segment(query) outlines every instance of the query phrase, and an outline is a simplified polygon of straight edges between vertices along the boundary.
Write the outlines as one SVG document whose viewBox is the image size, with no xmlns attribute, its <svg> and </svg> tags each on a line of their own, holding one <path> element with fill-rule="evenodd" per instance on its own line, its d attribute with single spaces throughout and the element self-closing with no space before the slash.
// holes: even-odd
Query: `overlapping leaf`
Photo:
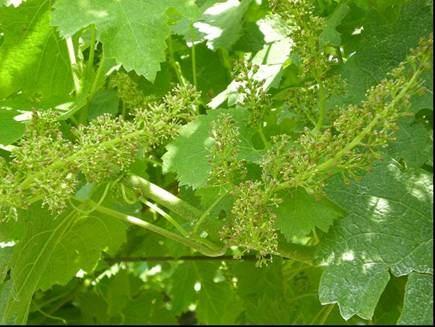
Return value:
<svg viewBox="0 0 435 327">
<path fill-rule="evenodd" d="M 432 185 L 430 175 L 420 170 L 411 170 L 403 172 L 392 160 L 376 165 L 373 171 L 364 177 L 361 182 L 355 182 L 349 187 L 337 181 L 328 186 L 331 198 L 348 211 L 347 216 L 339 221 L 336 227 L 321 244 L 320 258 L 326 267 L 320 284 L 319 295 L 322 303 L 338 303 L 343 317 L 347 320 L 355 314 L 366 319 L 371 318 L 379 298 L 389 279 L 389 270 L 396 276 L 401 276 L 416 272 L 433 274 L 432 259 L 433 242 L 432 233 Z"/>
<path fill-rule="evenodd" d="M 79 269 L 91 271 L 100 256 L 102 250 L 112 251 L 122 244 L 124 237 L 124 228 L 122 223 L 112 219 L 102 218 L 97 216 L 85 218 L 81 218 L 75 213 L 66 213 L 53 219 L 45 210 L 36 205 L 32 208 L 31 217 L 20 217 L 26 220 L 26 233 L 14 249 L 13 256 L 10 263 L 11 273 L 11 279 L 6 282 L 6 293 L 1 295 L 5 300 L 0 307 L 1 323 L 25 323 L 33 293 L 39 289 L 47 289 L 55 284 L 63 284 L 70 280 Z"/>
<path fill-rule="evenodd" d="M 433 276 L 428 274 L 411 273 L 408 278 L 405 295 L 403 310 L 398 322 L 399 325 L 433 325 Z"/>
<path fill-rule="evenodd" d="M 95 25 L 98 33 L 98 37 L 103 44 L 105 56 L 113 58 L 128 71 L 133 70 L 153 82 L 160 68 L 160 63 L 165 61 L 166 40 L 170 34 L 169 18 L 166 13 L 171 8 L 182 11 L 193 5 L 191 1 L 186 0 L 180 1 L 166 1 L 152 0 L 148 1 L 134 0 L 119 1 L 115 0 L 78 1 L 60 0 L 55 3 L 52 24 L 57 26 L 62 36 L 66 37 L 71 36 L 80 30 L 91 25 Z"/>
</svg>

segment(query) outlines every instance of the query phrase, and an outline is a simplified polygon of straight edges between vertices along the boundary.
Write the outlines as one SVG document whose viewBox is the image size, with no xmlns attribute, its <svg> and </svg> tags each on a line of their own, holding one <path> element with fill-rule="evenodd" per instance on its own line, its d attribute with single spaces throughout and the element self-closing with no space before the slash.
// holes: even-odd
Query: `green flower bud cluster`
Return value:
<svg viewBox="0 0 435 327">
<path fill-rule="evenodd" d="M 0 215 L 0 221 L 5 220 L 17 220 L 17 210 L 16 208 L 21 206 L 20 198 L 22 197 L 17 196 L 15 188 L 16 183 L 16 179 L 15 175 L 11 172 L 6 160 L 0 157 Z"/>
<path fill-rule="evenodd" d="M 262 180 L 269 185 L 271 190 L 279 190 L 284 184 L 286 188 L 299 187 L 304 187 L 309 193 L 319 193 L 323 187 L 322 179 L 318 178 L 317 173 L 317 168 L 319 163 L 332 156 L 341 149 L 331 145 L 333 141 L 333 137 L 329 129 L 319 135 L 306 127 L 303 133 L 296 141 L 292 142 L 289 136 L 285 135 L 274 136 L 271 140 L 271 147 L 264 156 L 261 164 L 262 168 Z"/>
<path fill-rule="evenodd" d="M 421 41 L 419 47 L 397 68 L 392 71 L 387 78 L 368 90 L 366 100 L 359 105 L 352 105 L 340 111 L 331 126 L 322 130 L 305 128 L 301 135 L 294 141 L 289 135 L 277 135 L 270 139 L 270 147 L 263 156 L 261 164 L 262 171 L 261 180 L 244 182 L 235 187 L 233 192 L 236 199 L 231 212 L 231 223 L 224 229 L 223 238 L 227 239 L 230 245 L 237 245 L 245 250 L 257 250 L 262 258 L 275 252 L 277 244 L 277 235 L 274 225 L 275 216 L 272 209 L 280 204 L 279 192 L 285 189 L 303 187 L 307 192 L 317 195 L 322 193 L 327 178 L 338 172 L 347 178 L 356 176 L 360 171 L 368 169 L 373 161 L 380 158 L 382 148 L 394 139 L 398 119 L 409 105 L 410 97 L 420 89 L 419 74 L 430 66 L 426 64 L 431 61 L 432 40 Z"/>
<path fill-rule="evenodd" d="M 251 250 L 257 251 L 261 262 L 277 250 L 278 244 L 277 234 L 274 227 L 276 217 L 273 211 L 273 202 L 271 202 L 269 194 L 264 188 L 263 184 L 259 181 L 246 181 L 237 186 L 233 192 L 237 197 L 231 210 L 232 222 L 224 228 L 221 237 L 227 241 L 229 245 L 236 245 L 242 247 L 241 255 Z"/>
<path fill-rule="evenodd" d="M 295 43 L 295 52 L 300 56 L 302 69 L 301 78 L 306 79 L 310 77 L 314 77 L 318 80 L 322 79 L 325 72 L 329 70 L 330 64 L 327 57 L 320 46 L 319 37 L 326 25 L 326 19 L 315 15 L 314 10 L 313 1 L 305 0 L 279 0 L 272 2 L 272 7 L 273 11 L 282 17 L 289 26 L 290 36 Z"/>
<path fill-rule="evenodd" d="M 126 73 L 122 71 L 120 71 L 110 76 L 109 86 L 118 90 L 118 95 L 122 102 L 124 107 L 129 110 L 137 108 L 142 107 L 151 100 L 143 94 L 143 93 L 139 88 L 136 82 Z"/>
<path fill-rule="evenodd" d="M 201 94 L 194 86 L 190 84 L 176 86 L 170 93 L 163 97 L 162 101 L 149 104 L 134 110 L 134 119 L 137 124 L 137 128 L 144 129 L 149 131 L 148 136 L 150 139 L 150 144 L 154 147 L 170 140 L 176 136 L 180 126 L 189 122 L 198 114 L 199 110 Z"/>
<path fill-rule="evenodd" d="M 86 155 L 78 156 L 74 161 L 77 170 L 81 171 L 88 182 L 101 182 L 110 177 L 126 171 L 134 159 L 140 143 L 145 147 L 147 146 L 147 140 L 143 138 L 134 121 L 126 121 L 119 117 L 114 117 L 108 114 L 104 114 L 99 116 L 88 125 L 80 125 L 77 129 L 72 132 L 78 136 L 74 148 L 74 152 L 79 153 L 86 148 Z"/>
<path fill-rule="evenodd" d="M 258 80 L 253 77 L 258 72 L 259 66 L 251 63 L 240 62 L 235 65 L 235 81 L 239 83 L 238 93 L 242 95 L 243 99 L 242 102 L 243 106 L 249 110 L 250 114 L 250 122 L 254 127 L 262 123 L 264 116 L 270 106 L 271 102 L 269 94 L 264 89 L 265 80 Z"/>
<path fill-rule="evenodd" d="M 201 101 L 201 94 L 191 83 L 187 83 L 184 85 L 178 85 L 168 94 L 163 97 L 163 102 L 166 106 L 169 111 L 169 114 L 177 118 L 180 123 L 185 123 L 189 122 L 192 118 L 198 114 L 199 108 Z"/>
<path fill-rule="evenodd" d="M 341 110 L 331 126 L 323 131 L 305 129 L 299 139 L 291 143 L 288 137 L 283 136 L 272 139 L 272 147 L 265 156 L 262 163 L 263 171 L 263 179 L 272 185 L 275 190 L 294 187 L 303 187 L 310 193 L 319 193 L 323 188 L 324 181 L 333 173 L 340 173 L 347 177 L 354 177 L 359 171 L 368 169 L 373 161 L 381 157 L 381 150 L 390 142 L 394 140 L 398 119 L 409 106 L 411 96 L 418 92 L 421 86 L 419 76 L 431 61 L 432 41 L 431 37 L 427 40 L 420 41 L 420 46 L 397 68 L 392 71 L 387 78 L 367 91 L 366 100 L 359 105 L 352 105 Z"/>
<path fill-rule="evenodd" d="M 27 127 L 24 137 L 19 141 L 18 145 L 11 153 L 12 158 L 11 169 L 15 174 L 16 180 L 22 180 L 25 185 L 25 189 L 19 185 L 13 185 L 16 190 L 22 199 L 21 207 L 25 207 L 31 203 L 26 203 L 25 199 L 30 198 L 42 198 L 44 206 L 56 211 L 63 209 L 68 198 L 75 188 L 77 184 L 77 180 L 73 172 L 75 168 L 57 164 L 67 158 L 74 149 L 73 143 L 63 137 L 57 117 L 56 113 L 52 111 L 47 111 L 43 113 L 33 113 L 31 121 Z M 56 169 L 52 172 L 47 171 L 45 168 L 56 163 Z M 32 179 L 27 177 L 35 175 L 38 177 Z"/>
<path fill-rule="evenodd" d="M 235 124 L 234 120 L 231 115 L 227 113 L 223 113 L 212 123 L 210 135 L 213 138 L 214 142 L 209 149 L 209 162 L 211 166 L 211 171 L 209 175 L 209 184 L 226 188 L 227 187 L 237 183 L 245 176 L 246 172 L 245 161 L 238 159 L 240 140 L 240 135 L 238 127 Z"/>
<path fill-rule="evenodd" d="M 0 185 L 0 210 L 4 216 L 0 219 L 9 219 L 17 208 L 24 208 L 38 200 L 42 200 L 42 204 L 54 212 L 61 212 L 75 192 L 82 175 L 88 182 L 100 182 L 125 173 L 134 159 L 140 146 L 146 151 L 175 136 L 180 125 L 193 118 L 199 97 L 198 92 L 192 88 L 177 87 L 158 104 L 149 105 L 136 111 L 136 115 L 129 120 L 105 114 L 99 116 L 88 124 L 71 129 L 73 139 L 67 139 L 60 130 L 59 115 L 53 111 L 49 110 L 39 113 L 34 113 L 31 122 L 27 125 L 25 134 L 11 154 L 12 159 L 9 164 L 1 163 L 0 172 L 3 181 Z"/>
</svg>

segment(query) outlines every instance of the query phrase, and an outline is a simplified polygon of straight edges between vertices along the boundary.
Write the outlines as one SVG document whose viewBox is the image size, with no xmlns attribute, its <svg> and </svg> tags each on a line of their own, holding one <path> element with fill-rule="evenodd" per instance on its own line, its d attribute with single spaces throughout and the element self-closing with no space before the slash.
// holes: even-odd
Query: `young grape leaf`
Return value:
<svg viewBox="0 0 435 327">
<path fill-rule="evenodd" d="M 127 324 L 143 324 L 172 325 L 176 324 L 176 319 L 173 313 L 169 311 L 164 301 L 163 294 L 154 290 L 148 290 L 129 302 L 123 312 L 124 320 L 122 323 Z"/>
<path fill-rule="evenodd" d="M 86 0 L 81 1 L 59 0 L 54 5 L 52 25 L 57 26 L 62 36 L 67 37 L 71 36 L 80 30 L 90 25 L 96 25 L 98 39 L 102 42 L 106 58 L 115 58 L 116 62 L 123 65 L 127 71 L 133 70 L 150 81 L 154 81 L 157 73 L 160 69 L 160 63 L 165 61 L 166 40 L 170 34 L 169 16 L 165 13 L 171 8 L 182 12 L 186 10 L 193 4 L 187 0 L 180 1 L 172 0 L 168 1 L 152 0 L 148 1 L 134 0 L 98 0 L 94 1 Z"/>
<path fill-rule="evenodd" d="M 206 186 L 209 173 L 211 168 L 208 159 L 208 148 L 213 144 L 213 140 L 210 134 L 211 123 L 216 120 L 219 115 L 225 112 L 231 114 L 235 121 L 239 129 L 241 141 L 239 148 L 239 159 L 243 159 L 251 162 L 255 162 L 259 160 L 262 151 L 256 149 L 252 146 L 251 139 L 253 132 L 248 126 L 248 111 L 242 108 L 234 108 L 227 110 L 223 110 L 209 111 L 207 115 L 202 115 L 192 122 L 182 127 L 178 137 L 170 144 L 166 146 L 167 152 L 162 156 L 163 164 L 163 172 L 175 172 L 181 185 L 191 186 L 193 189 Z"/>
<path fill-rule="evenodd" d="M 414 273 L 409 274 L 405 292 L 405 298 L 402 313 L 397 324 L 402 325 L 433 325 L 433 275 L 429 274 L 421 274 L 412 272 Z"/>
<path fill-rule="evenodd" d="M 396 276 L 403 276 L 413 272 L 432 273 L 432 250 L 433 246 L 432 229 L 432 184 L 430 175 L 422 170 L 409 170 L 402 172 L 394 160 L 376 164 L 372 172 L 363 177 L 361 182 L 353 183 L 349 188 L 337 179 L 331 182 L 327 189 L 330 198 L 348 211 L 347 216 L 340 220 L 320 246 L 319 258 L 322 265 L 326 266 L 319 286 L 319 296 L 322 303 L 338 303 L 343 317 L 347 319 L 356 314 L 365 319 L 371 319 L 378 300 L 389 279 L 389 270 Z"/>
<path fill-rule="evenodd" d="M 3 247 L 1 248 L 0 249 L 0 284 L 3 283 L 9 269 L 10 262 L 12 255 L 13 251 L 13 247 Z"/>
<path fill-rule="evenodd" d="M 344 215 L 336 205 L 325 198 L 321 199 L 316 199 L 307 193 L 302 189 L 298 189 L 292 192 L 280 197 L 284 200 L 275 210 L 277 217 L 276 223 L 278 228 L 288 241 L 292 241 L 294 237 L 298 238 L 303 237 L 314 231 L 316 227 L 326 233 L 335 220 Z"/>
<path fill-rule="evenodd" d="M 110 316 L 115 316 L 121 314 L 123 310 L 127 305 L 131 296 L 130 282 L 129 280 L 130 276 L 126 270 L 121 270 L 115 276 L 105 279 L 109 282 L 106 284 L 101 283 L 104 289 L 105 299 L 107 302 L 107 314 Z"/>
<path fill-rule="evenodd" d="M 94 119 L 100 115 L 107 113 L 114 115 L 118 112 L 119 100 L 117 93 L 113 90 L 103 90 L 97 93 L 92 99 L 89 105 L 89 114 L 88 116 L 90 120 Z"/>
<path fill-rule="evenodd" d="M 328 19 L 327 18 L 326 26 L 322 32 L 319 37 L 319 42 L 321 47 L 328 45 L 331 45 L 337 47 L 341 45 L 341 34 L 337 30 L 337 28 L 349 12 L 350 8 L 347 3 L 343 3 L 337 6 L 337 7 Z"/>
</svg>

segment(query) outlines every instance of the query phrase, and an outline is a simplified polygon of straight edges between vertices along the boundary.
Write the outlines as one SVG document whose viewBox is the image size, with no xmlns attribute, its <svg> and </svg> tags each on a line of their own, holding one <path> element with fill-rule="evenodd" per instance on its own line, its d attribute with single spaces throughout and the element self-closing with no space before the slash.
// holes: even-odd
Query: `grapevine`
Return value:
<svg viewBox="0 0 435 327">
<path fill-rule="evenodd" d="M 432 261 L 432 96 L 433 45 L 431 3 L 418 0 L 396 2 L 283 0 L 156 1 L 110 1 L 29 0 L 0 2 L 0 324 L 130 324 L 180 323 L 221 324 L 433 324 Z"/>
</svg>

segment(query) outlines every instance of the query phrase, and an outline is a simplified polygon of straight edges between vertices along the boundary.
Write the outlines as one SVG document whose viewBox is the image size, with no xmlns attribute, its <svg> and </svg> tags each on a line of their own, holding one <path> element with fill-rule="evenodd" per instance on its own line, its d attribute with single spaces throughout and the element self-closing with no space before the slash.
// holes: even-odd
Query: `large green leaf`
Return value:
<svg viewBox="0 0 435 327">
<path fill-rule="evenodd" d="M 168 1 L 152 0 L 145 1 L 137 0 L 125 0 L 121 1 L 115 0 L 84 0 L 80 1 L 60 0 L 54 4 L 52 25 L 57 26 L 62 36 L 67 37 L 90 25 L 96 25 L 97 35 L 103 44 L 105 56 L 113 58 L 128 71 L 133 70 L 153 82 L 160 67 L 160 63 L 165 61 L 166 40 L 170 34 L 169 18 L 166 13 L 168 9 L 173 8 L 184 11 L 194 4 L 188 0 L 178 1 L 172 0 Z"/>
<path fill-rule="evenodd" d="M 242 311 L 243 307 L 241 302 L 229 283 L 223 282 L 216 283 L 213 281 L 209 281 L 202 284 L 202 288 L 199 294 L 199 304 L 196 311 L 199 321 L 205 323 L 212 322 L 215 324 L 233 324 L 238 316 Z"/>
<path fill-rule="evenodd" d="M 387 150 L 390 155 L 397 159 L 403 159 L 409 167 L 413 167 L 415 168 L 420 167 L 429 160 L 431 159 L 433 150 L 433 142 L 431 132 L 421 123 L 417 122 L 413 119 L 406 119 L 406 118 L 399 121 L 399 129 L 396 135 L 397 140 L 389 146 Z"/>
<path fill-rule="evenodd" d="M 408 1 L 404 4 L 387 4 L 392 8 L 383 13 L 381 13 L 370 6 L 371 10 L 366 14 L 366 18 L 362 23 L 363 30 L 361 35 L 353 36 L 359 39 L 355 48 L 355 52 L 346 62 L 343 66 L 342 74 L 348 83 L 348 88 L 347 101 L 353 102 L 357 102 L 364 98 L 366 90 L 371 86 L 375 84 L 385 77 L 386 73 L 398 65 L 407 55 L 410 48 L 416 47 L 420 38 L 428 35 L 432 29 L 432 17 L 429 3 L 422 1 Z M 386 17 L 387 13 L 398 7 L 400 8 L 398 15 L 391 17 Z"/>
<path fill-rule="evenodd" d="M 410 170 L 403 172 L 394 161 L 388 161 L 376 165 L 372 172 L 368 174 L 359 182 L 353 183 L 350 187 L 337 180 L 328 185 L 328 192 L 331 198 L 348 211 L 347 216 L 339 221 L 327 238 L 321 242 L 320 253 L 321 263 L 326 266 L 320 284 L 319 295 L 322 303 L 338 303 L 343 317 L 347 320 L 355 314 L 366 319 L 370 319 L 388 280 L 390 271 L 396 276 L 401 276 L 416 272 L 432 274 L 432 253 L 433 247 L 432 228 L 432 184 L 430 175 L 421 170 Z"/>
<path fill-rule="evenodd" d="M 411 273 L 408 278 L 405 294 L 404 304 L 402 313 L 397 324 L 404 325 L 433 325 L 433 275 L 415 273 Z"/>
<path fill-rule="evenodd" d="M 31 300 L 34 292 L 39 289 L 47 289 L 55 284 L 64 284 L 76 274 L 80 268 L 90 272 L 94 267 L 100 256 L 102 250 L 114 250 L 120 246 L 124 238 L 124 228 L 122 223 L 110 218 L 103 218 L 96 216 L 81 218 L 74 212 L 69 212 L 57 217 L 51 217 L 46 210 L 40 209 L 40 204 L 32 206 L 29 216 L 20 218 L 25 221 L 25 235 L 15 247 L 10 265 L 11 271 L 11 278 L 8 282 L 7 293 L 0 296 L 8 299 L 0 305 L 0 322 L 5 323 L 22 324 L 26 322 Z"/>
<path fill-rule="evenodd" d="M 54 104 L 62 99 L 67 98 L 72 86 L 72 75 L 69 63 L 65 42 L 59 39 L 54 28 L 50 26 L 50 0 L 28 0 L 15 9 L 13 6 L 0 8 L 0 32 L 4 32 L 4 39 L 0 46 L 0 99 L 22 90 L 35 104 L 42 103 Z"/>
</svg>

